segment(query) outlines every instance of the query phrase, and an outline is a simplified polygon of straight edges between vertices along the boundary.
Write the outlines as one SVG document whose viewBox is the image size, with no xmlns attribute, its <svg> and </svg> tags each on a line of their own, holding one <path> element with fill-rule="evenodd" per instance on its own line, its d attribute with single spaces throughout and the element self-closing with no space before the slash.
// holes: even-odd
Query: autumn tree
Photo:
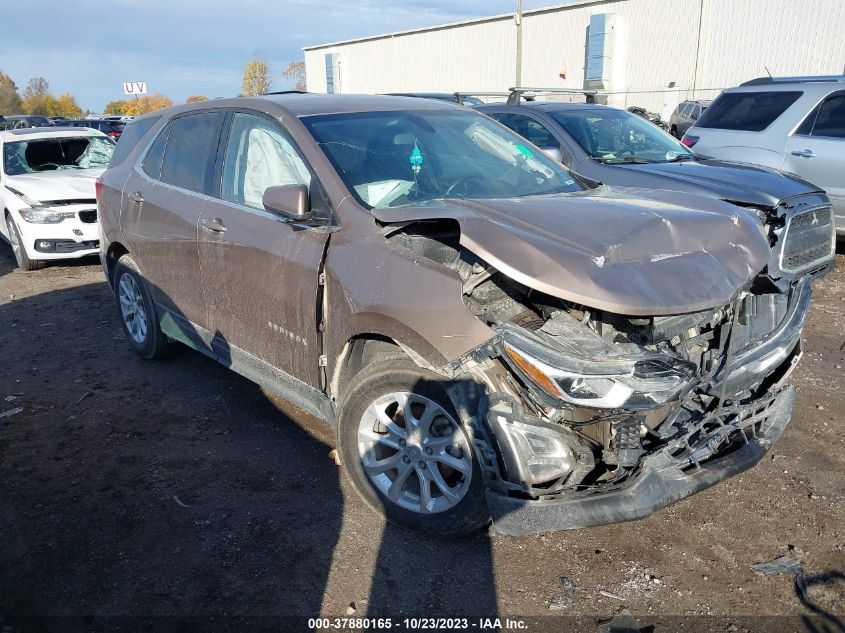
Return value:
<svg viewBox="0 0 845 633">
<path fill-rule="evenodd" d="M 22 92 L 22 109 L 24 113 L 31 114 L 46 115 L 49 102 L 47 98 L 49 95 L 49 83 L 44 77 L 35 77 L 31 78 Z"/>
<path fill-rule="evenodd" d="M 209 100 L 209 98 L 205 96 L 199 95 L 194 95 L 188 97 L 185 102 L 186 104 L 200 102 Z"/>
<path fill-rule="evenodd" d="M 243 72 L 242 92 L 241 96 L 251 96 L 260 95 L 268 92 L 271 85 L 269 66 L 266 62 L 256 59 L 254 59 L 247 64 Z"/>
<path fill-rule="evenodd" d="M 161 109 L 167 108 L 173 106 L 173 101 L 168 97 L 159 93 L 148 95 L 143 95 L 132 99 L 128 99 L 123 102 L 123 115 L 128 116 L 137 116 Z"/>
<path fill-rule="evenodd" d="M 15 82 L 4 72 L 0 71 L 0 114 L 15 114 L 21 112 L 21 99 Z"/>
<path fill-rule="evenodd" d="M 55 99 L 55 114 L 51 114 L 51 116 L 62 116 L 71 119 L 81 118 L 83 115 L 83 111 L 72 94 L 68 93 L 64 93 Z"/>
<path fill-rule="evenodd" d="M 287 67 L 282 73 L 282 77 L 290 82 L 294 82 L 294 89 L 302 92 L 306 91 L 307 86 L 306 82 L 305 65 L 304 61 L 300 60 L 298 61 L 290 62 Z"/>
</svg>

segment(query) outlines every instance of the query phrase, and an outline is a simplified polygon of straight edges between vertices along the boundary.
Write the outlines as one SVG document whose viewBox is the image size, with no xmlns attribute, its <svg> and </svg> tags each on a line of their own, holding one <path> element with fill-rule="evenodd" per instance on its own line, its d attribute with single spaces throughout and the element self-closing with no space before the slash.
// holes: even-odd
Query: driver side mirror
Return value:
<svg viewBox="0 0 845 633">
<path fill-rule="evenodd" d="M 562 153 L 560 149 L 555 147 L 551 147 L 547 148 L 540 148 L 546 156 L 559 163 L 563 163 L 562 157 Z"/>
<path fill-rule="evenodd" d="M 307 185 L 285 185 L 281 186 L 272 186 L 265 189 L 262 199 L 263 206 L 268 211 L 279 214 L 293 220 L 304 220 L 309 218 L 311 214 L 310 210 L 308 189 Z"/>
</svg>

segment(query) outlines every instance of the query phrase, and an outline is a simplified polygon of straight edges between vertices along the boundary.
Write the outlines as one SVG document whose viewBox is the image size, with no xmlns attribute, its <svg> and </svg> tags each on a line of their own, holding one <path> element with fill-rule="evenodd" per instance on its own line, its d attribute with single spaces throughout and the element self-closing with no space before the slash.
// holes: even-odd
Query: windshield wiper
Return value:
<svg viewBox="0 0 845 633">
<path fill-rule="evenodd" d="M 656 161 L 640 158 L 633 156 L 622 156 L 620 157 L 590 157 L 594 160 L 607 164 L 619 163 L 642 164 L 650 164 Z"/>
</svg>

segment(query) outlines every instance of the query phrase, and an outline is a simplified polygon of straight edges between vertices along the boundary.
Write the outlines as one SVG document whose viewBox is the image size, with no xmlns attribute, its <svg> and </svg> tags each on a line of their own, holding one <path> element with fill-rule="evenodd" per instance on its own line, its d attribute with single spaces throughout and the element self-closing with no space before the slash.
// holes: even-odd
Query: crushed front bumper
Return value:
<svg viewBox="0 0 845 633">
<path fill-rule="evenodd" d="M 568 529 L 576 529 L 641 519 L 664 507 L 713 485 L 729 477 L 744 472 L 759 462 L 783 432 L 790 419 L 795 399 L 794 388 L 788 387 L 776 396 L 759 428 L 745 444 L 731 452 L 713 457 L 695 467 L 684 461 L 673 458 L 666 452 L 659 452 L 644 458 L 639 473 L 614 488 L 579 491 L 563 493 L 539 500 L 517 498 L 489 488 L 487 492 L 487 501 L 496 531 L 511 536 Z"/>
</svg>

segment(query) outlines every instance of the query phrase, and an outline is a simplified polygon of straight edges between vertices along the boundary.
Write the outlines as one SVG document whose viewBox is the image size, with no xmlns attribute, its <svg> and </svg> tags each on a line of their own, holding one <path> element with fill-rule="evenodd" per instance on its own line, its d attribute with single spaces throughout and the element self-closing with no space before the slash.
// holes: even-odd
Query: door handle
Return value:
<svg viewBox="0 0 845 633">
<path fill-rule="evenodd" d="M 802 150 L 796 150 L 791 152 L 792 155 L 795 156 L 807 158 L 812 158 L 816 156 L 816 155 L 812 150 L 808 149 Z"/>
<path fill-rule="evenodd" d="M 223 224 L 222 220 L 219 218 L 210 219 L 204 218 L 201 223 L 203 228 L 211 232 L 219 234 L 226 232 L 227 228 Z"/>
<path fill-rule="evenodd" d="M 144 198 L 142 192 L 138 191 L 131 193 L 128 195 L 129 199 L 136 203 L 142 203 L 144 202 Z"/>
</svg>

